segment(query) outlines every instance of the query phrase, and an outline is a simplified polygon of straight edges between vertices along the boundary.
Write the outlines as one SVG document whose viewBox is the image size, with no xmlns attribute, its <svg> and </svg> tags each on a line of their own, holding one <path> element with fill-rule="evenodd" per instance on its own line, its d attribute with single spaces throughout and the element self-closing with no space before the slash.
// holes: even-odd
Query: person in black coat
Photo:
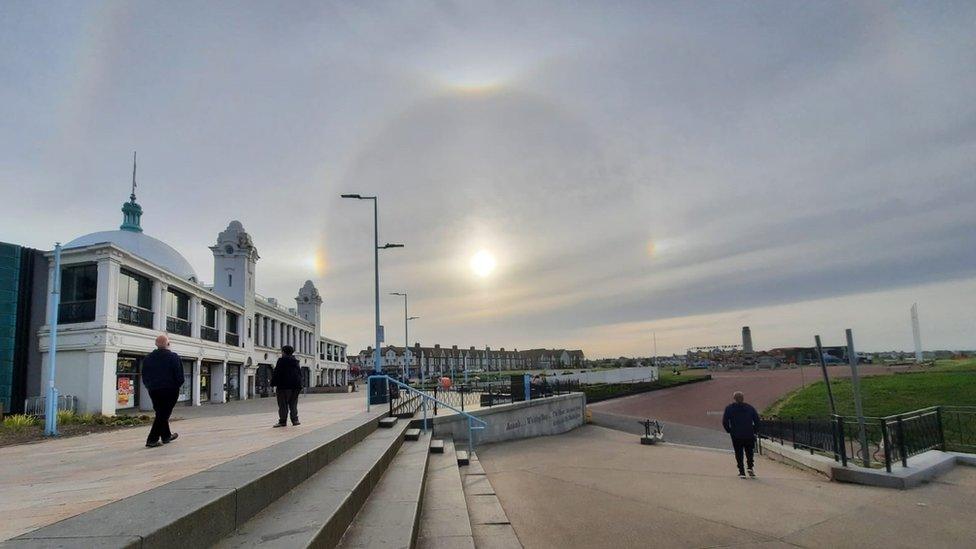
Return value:
<svg viewBox="0 0 976 549">
<path fill-rule="evenodd" d="M 276 389 L 279 417 L 278 423 L 274 427 L 286 427 L 289 411 L 293 426 L 300 425 L 297 406 L 298 397 L 303 387 L 299 362 L 294 356 L 294 347 L 286 345 L 282 347 L 283 356 L 277 360 L 276 364 L 271 377 L 270 385 Z"/>
<path fill-rule="evenodd" d="M 723 428 L 730 434 L 735 454 L 739 478 L 745 478 L 745 473 L 743 461 L 743 453 L 745 453 L 749 477 L 755 477 L 754 466 L 754 450 L 756 433 L 760 425 L 760 419 L 758 414 L 752 406 L 744 402 L 744 394 L 737 390 L 733 395 L 734 402 L 727 406 L 723 415 Z"/>
<path fill-rule="evenodd" d="M 179 391 L 184 382 L 184 376 L 181 358 L 174 352 L 169 350 L 169 340 L 167 335 L 161 334 L 156 339 L 155 343 L 157 348 L 144 358 L 142 362 L 142 380 L 147 389 L 152 402 L 155 415 L 154 421 L 147 439 L 146 446 L 152 448 L 171 442 L 177 438 L 179 434 L 170 432 L 169 419 L 179 397 Z"/>
</svg>

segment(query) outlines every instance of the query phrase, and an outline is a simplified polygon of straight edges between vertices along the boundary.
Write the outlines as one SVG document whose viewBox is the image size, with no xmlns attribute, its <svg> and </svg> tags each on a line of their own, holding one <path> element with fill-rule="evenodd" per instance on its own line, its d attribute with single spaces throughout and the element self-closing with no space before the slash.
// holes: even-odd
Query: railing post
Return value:
<svg viewBox="0 0 976 549">
<path fill-rule="evenodd" d="M 464 403 L 465 397 L 464 399 L 465 394 L 463 388 L 461 388 L 458 392 L 458 393 L 460 397 L 461 410 L 463 413 L 464 409 Z"/>
<path fill-rule="evenodd" d="M 795 422 L 795 418 L 791 418 L 790 422 L 791 428 L 791 441 L 794 449 L 797 449 L 797 440 Z"/>
<path fill-rule="evenodd" d="M 936 409 L 936 415 L 938 424 L 939 434 L 940 448 L 942 452 L 946 451 L 945 437 L 944 432 L 943 419 L 942 410 L 942 406 L 938 406 Z"/>
<path fill-rule="evenodd" d="M 809 450 L 811 455 L 814 455 L 813 440 L 812 418 L 808 417 L 808 434 Z"/>
<path fill-rule="evenodd" d="M 907 455 L 904 436 L 904 429 L 902 416 L 900 414 L 896 419 L 896 434 L 898 441 L 899 452 L 901 455 L 902 466 L 907 468 Z"/>
<path fill-rule="evenodd" d="M 435 416 L 437 416 L 438 412 L 438 403 L 437 399 L 438 393 L 438 386 L 435 381 L 435 384 L 433 390 L 434 395 L 433 414 Z"/>
<path fill-rule="evenodd" d="M 840 416 L 836 416 L 836 429 L 839 445 L 838 444 L 842 466 L 847 467 L 846 445 L 845 440 L 843 418 Z"/>
<path fill-rule="evenodd" d="M 891 471 L 891 445 L 889 433 L 887 425 L 887 420 L 883 418 L 880 419 L 882 434 L 882 444 L 884 444 L 884 453 L 885 469 L 889 474 Z"/>
<path fill-rule="evenodd" d="M 389 404 L 389 408 L 390 416 L 394 415 L 393 414 L 393 407 L 394 409 L 393 403 L 392 392 L 393 394 L 392 385 L 390 382 L 388 377 L 384 378 L 386 384 L 387 392 L 387 396 Z"/>
</svg>

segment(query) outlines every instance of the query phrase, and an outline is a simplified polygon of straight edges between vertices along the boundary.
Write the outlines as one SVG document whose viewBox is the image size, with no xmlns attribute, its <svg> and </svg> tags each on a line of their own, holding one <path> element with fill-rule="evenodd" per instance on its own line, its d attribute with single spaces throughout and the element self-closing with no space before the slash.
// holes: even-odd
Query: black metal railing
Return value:
<svg viewBox="0 0 976 549">
<path fill-rule="evenodd" d="M 864 417 L 863 424 L 856 417 L 835 415 L 830 418 L 762 418 L 759 437 L 783 444 L 789 442 L 795 448 L 831 455 L 846 467 L 849 460 L 866 467 L 883 465 L 889 473 L 894 462 L 906 467 L 909 458 L 931 450 L 949 450 L 971 452 L 976 449 L 976 407 L 936 406 L 902 414 L 880 417 Z"/>
<path fill-rule="evenodd" d="M 118 320 L 122 323 L 138 326 L 145 328 L 152 328 L 153 322 L 153 312 L 149 310 L 121 303 L 118 306 Z"/>
<path fill-rule="evenodd" d="M 227 332 L 225 335 L 225 342 L 227 345 L 236 346 L 240 346 L 240 338 L 238 334 L 234 333 Z"/>
<path fill-rule="evenodd" d="M 95 300 L 85 301 L 65 302 L 59 303 L 58 314 L 58 322 L 62 324 L 86 322 L 93 321 L 95 317 Z"/>
<path fill-rule="evenodd" d="M 167 332 L 173 334 L 177 334 L 185 336 L 190 336 L 191 332 L 191 324 L 188 320 L 168 316 L 166 320 Z"/>
<path fill-rule="evenodd" d="M 201 331 L 200 338 L 206 340 L 215 342 L 219 342 L 219 334 L 218 330 L 212 327 L 206 326 L 201 326 Z"/>
</svg>

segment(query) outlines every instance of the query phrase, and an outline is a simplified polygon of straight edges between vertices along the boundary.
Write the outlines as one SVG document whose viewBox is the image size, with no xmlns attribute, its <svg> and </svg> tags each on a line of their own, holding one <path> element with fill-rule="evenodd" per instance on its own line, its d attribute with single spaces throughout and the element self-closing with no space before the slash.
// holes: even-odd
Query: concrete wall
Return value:
<svg viewBox="0 0 976 549">
<path fill-rule="evenodd" d="M 578 380 L 584 384 L 623 383 L 646 381 L 656 381 L 659 377 L 658 367 L 639 367 L 612 369 L 595 371 L 583 370 L 569 374 L 550 374 L 545 377 L 549 382 Z"/>
<path fill-rule="evenodd" d="M 475 439 L 478 444 L 558 434 L 572 430 L 584 424 L 585 408 L 585 396 L 582 392 L 485 408 L 472 412 L 473 415 L 482 419 L 488 423 L 488 428 L 475 432 Z M 452 436 L 456 440 L 468 440 L 468 425 L 466 417 L 455 415 L 437 417 L 433 421 L 434 436 Z"/>
</svg>

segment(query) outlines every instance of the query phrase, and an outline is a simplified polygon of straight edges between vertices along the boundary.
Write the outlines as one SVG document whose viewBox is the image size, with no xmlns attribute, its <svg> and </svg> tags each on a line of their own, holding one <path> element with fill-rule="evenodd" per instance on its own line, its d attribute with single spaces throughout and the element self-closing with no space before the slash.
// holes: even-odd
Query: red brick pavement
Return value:
<svg viewBox="0 0 976 549">
<path fill-rule="evenodd" d="M 650 418 L 677 423 L 721 430 L 722 411 L 731 400 L 732 393 L 737 390 L 743 391 L 747 401 L 760 411 L 794 388 L 800 387 L 803 379 L 808 383 L 823 379 L 818 366 L 803 367 L 802 377 L 799 369 L 712 372 L 712 380 L 595 403 L 591 406 L 594 410 L 641 418 Z M 865 365 L 860 368 L 861 375 L 883 375 L 898 371 L 906 371 L 908 367 L 890 367 Z M 831 378 L 851 376 L 847 366 L 830 366 L 827 371 Z"/>
</svg>

